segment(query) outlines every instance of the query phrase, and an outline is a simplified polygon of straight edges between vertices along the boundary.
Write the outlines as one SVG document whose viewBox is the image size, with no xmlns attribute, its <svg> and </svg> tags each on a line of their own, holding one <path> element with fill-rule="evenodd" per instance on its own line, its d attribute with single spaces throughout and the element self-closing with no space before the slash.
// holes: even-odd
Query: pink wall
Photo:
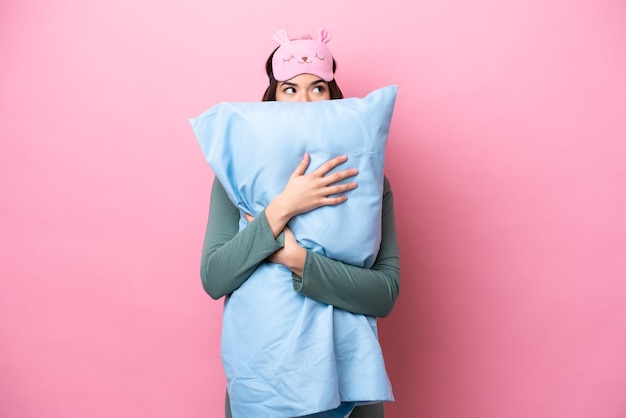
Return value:
<svg viewBox="0 0 626 418">
<path fill-rule="evenodd" d="M 340 1 L 297 2 L 203 1 L 112 0 L 107 2 L 4 0 L 0 6 L 0 246 L 0 416 L 16 418 L 219 417 L 222 409 L 224 380 L 219 358 L 220 304 L 202 293 L 198 273 L 211 176 L 186 119 L 223 100 L 257 100 L 266 86 L 262 63 L 274 45 L 270 35 L 279 27 L 297 35 L 324 25 L 335 35 L 331 45 L 340 65 L 337 76 L 347 95 L 361 95 L 389 83 L 400 84 L 388 154 L 388 174 L 394 186 L 403 266 L 401 297 L 394 313 L 379 326 L 397 401 L 387 407 L 388 417 L 469 418 L 618 418 L 626 415 L 626 121 L 626 8 L 621 0 Z"/>
</svg>

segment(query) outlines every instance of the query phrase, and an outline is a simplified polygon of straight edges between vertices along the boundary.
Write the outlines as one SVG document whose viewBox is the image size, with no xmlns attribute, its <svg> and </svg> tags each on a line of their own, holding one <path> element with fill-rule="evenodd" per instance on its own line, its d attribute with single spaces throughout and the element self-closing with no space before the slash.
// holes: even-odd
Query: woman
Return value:
<svg viewBox="0 0 626 418">
<path fill-rule="evenodd" d="M 351 190 L 357 187 L 358 174 L 355 169 L 348 168 L 329 174 L 331 170 L 346 162 L 346 156 L 337 156 L 308 173 L 309 157 L 305 155 L 283 190 L 256 218 L 246 214 L 249 225 L 239 232 L 239 210 L 229 199 L 222 185 L 215 179 L 212 189 L 209 218 L 202 252 L 201 275 L 204 290 L 215 299 L 229 295 L 245 282 L 260 264 L 266 260 L 286 266 L 292 273 L 294 291 L 315 300 L 353 313 L 385 318 L 391 311 L 399 292 L 399 259 L 393 210 L 393 197 L 389 183 L 385 177 L 382 208 L 382 239 L 379 253 L 373 266 L 369 269 L 345 264 L 301 247 L 287 226 L 291 218 L 323 206 L 343 204 Z M 275 38 L 281 46 L 272 53 L 265 64 L 269 84 L 262 101 L 311 101 L 340 99 L 344 97 L 333 76 L 337 65 L 325 45 L 330 39 L 328 32 L 321 30 L 314 57 L 297 53 L 311 46 L 312 39 L 289 40 L 284 30 L 276 33 Z M 358 406 L 346 403 L 335 410 L 310 416 L 384 417 L 383 403 Z M 226 404 L 226 416 L 231 417 L 227 393 Z"/>
</svg>

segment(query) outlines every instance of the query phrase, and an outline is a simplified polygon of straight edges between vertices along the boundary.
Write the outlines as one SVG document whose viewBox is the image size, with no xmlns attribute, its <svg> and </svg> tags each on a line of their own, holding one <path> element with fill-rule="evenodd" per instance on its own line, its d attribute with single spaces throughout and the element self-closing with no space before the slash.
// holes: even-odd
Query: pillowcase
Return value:
<svg viewBox="0 0 626 418">
<path fill-rule="evenodd" d="M 331 258 L 362 267 L 371 267 L 379 250 L 381 235 L 381 216 L 384 175 L 385 150 L 398 86 L 392 85 L 373 91 L 365 97 L 311 102 L 223 102 L 189 120 L 206 159 L 231 200 L 243 212 L 256 216 L 280 193 L 306 152 L 310 153 L 310 162 L 307 173 L 317 168 L 329 159 L 344 154 L 348 156 L 348 160 L 332 171 L 356 167 L 360 173 L 345 181 L 356 181 L 359 187 L 346 193 L 348 200 L 342 204 L 322 207 L 295 217 L 288 223 L 299 243 L 305 247 Z"/>
</svg>

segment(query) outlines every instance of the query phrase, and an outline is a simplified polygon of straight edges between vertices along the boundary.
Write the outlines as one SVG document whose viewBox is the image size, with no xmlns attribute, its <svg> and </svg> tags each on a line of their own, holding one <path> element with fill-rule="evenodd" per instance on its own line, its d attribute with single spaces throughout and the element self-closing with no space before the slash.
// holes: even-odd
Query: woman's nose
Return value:
<svg viewBox="0 0 626 418">
<path fill-rule="evenodd" d="M 299 94 L 298 101 L 303 102 L 310 102 L 311 100 L 311 99 L 310 95 L 306 93 Z"/>
</svg>

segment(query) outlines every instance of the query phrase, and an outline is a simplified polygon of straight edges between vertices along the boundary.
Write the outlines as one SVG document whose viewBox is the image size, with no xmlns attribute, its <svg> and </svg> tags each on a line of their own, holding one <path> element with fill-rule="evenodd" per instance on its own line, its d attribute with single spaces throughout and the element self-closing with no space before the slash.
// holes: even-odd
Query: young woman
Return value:
<svg viewBox="0 0 626 418">
<path fill-rule="evenodd" d="M 330 174 L 331 170 L 347 162 L 346 156 L 338 156 L 307 173 L 309 159 L 306 154 L 287 182 L 285 188 L 256 218 L 246 215 L 249 225 L 239 232 L 240 211 L 229 199 L 225 190 L 218 180 L 214 180 L 211 194 L 210 211 L 202 253 L 201 276 L 204 289 L 212 298 L 217 299 L 235 292 L 250 276 L 262 262 L 269 261 L 283 265 L 292 271 L 294 292 L 323 303 L 354 313 L 377 317 L 385 317 L 391 312 L 399 292 L 399 258 L 393 208 L 393 196 L 389 182 L 385 177 L 382 204 L 382 241 L 376 260 L 370 269 L 346 264 L 301 247 L 287 226 L 290 219 L 300 214 L 328 205 L 341 205 L 353 189 L 357 187 L 358 175 L 356 170 L 348 167 Z M 336 63 L 324 45 L 330 38 L 329 32 L 321 30 L 320 37 L 326 41 L 314 47 L 329 56 L 301 56 L 278 48 L 269 56 L 266 65 L 269 84 L 262 101 L 311 101 L 341 99 L 343 95 L 334 78 Z M 341 416 L 379 418 L 384 416 L 383 403 L 356 406 L 352 403 L 343 403 L 338 409 L 309 416 L 320 417 Z M 274 38 L 280 43 L 285 40 L 286 33 L 279 31 Z M 226 418 L 231 416 L 228 393 L 226 403 Z M 303 47 L 309 47 L 313 39 L 303 38 Z"/>
</svg>

